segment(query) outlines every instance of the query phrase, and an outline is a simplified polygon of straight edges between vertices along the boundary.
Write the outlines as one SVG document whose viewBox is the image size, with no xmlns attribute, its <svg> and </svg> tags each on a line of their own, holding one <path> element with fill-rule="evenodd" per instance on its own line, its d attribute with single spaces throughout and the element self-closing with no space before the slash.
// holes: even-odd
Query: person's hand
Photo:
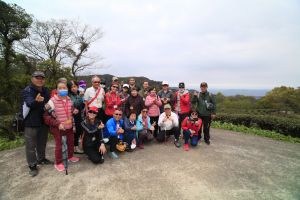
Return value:
<svg viewBox="0 0 300 200">
<path fill-rule="evenodd" d="M 193 137 L 194 134 L 193 133 L 189 136 L 192 137 Z"/>
<path fill-rule="evenodd" d="M 84 95 L 84 91 L 80 91 L 79 94 L 80 95 Z"/>
<path fill-rule="evenodd" d="M 76 114 L 74 115 L 78 114 L 79 111 L 75 108 L 73 112 L 73 114 Z"/>
<path fill-rule="evenodd" d="M 123 82 L 122 80 L 121 85 L 124 85 L 124 81 Z"/>
<path fill-rule="evenodd" d="M 174 111 L 177 112 L 177 107 L 176 108 L 175 106 Z"/>
<path fill-rule="evenodd" d="M 145 122 L 142 122 L 142 126 L 145 127 Z"/>
<path fill-rule="evenodd" d="M 168 117 L 166 115 L 165 118 L 161 121 L 164 122 L 168 120 Z"/>
<path fill-rule="evenodd" d="M 132 142 L 134 144 L 136 144 L 136 139 L 133 139 Z"/>
<path fill-rule="evenodd" d="M 104 89 L 103 88 L 102 96 L 103 94 L 104 98 L 106 97 Z"/>
<path fill-rule="evenodd" d="M 179 95 L 180 99 L 182 96 L 182 94 L 180 92 Z"/>
<path fill-rule="evenodd" d="M 150 127 L 151 132 L 152 131 L 156 130 L 155 129 L 153 125 Z"/>
<path fill-rule="evenodd" d="M 194 92 L 194 96 L 197 96 L 198 95 L 196 91 Z"/>
<path fill-rule="evenodd" d="M 114 99 L 113 102 L 117 102 L 117 99 Z"/>
<path fill-rule="evenodd" d="M 137 128 L 135 124 L 131 129 L 132 130 L 136 130 Z"/>
<path fill-rule="evenodd" d="M 146 91 L 144 93 L 146 97 L 148 95 L 148 91 Z"/>
<path fill-rule="evenodd" d="M 120 134 L 124 133 L 124 129 L 121 128 L 118 130 L 118 134 Z"/>
<path fill-rule="evenodd" d="M 157 125 L 156 124 L 156 121 L 154 121 L 152 125 L 153 126 Z"/>
<path fill-rule="evenodd" d="M 101 123 L 98 127 L 98 129 L 100 129 L 104 128 L 104 125 L 101 121 Z"/>
<path fill-rule="evenodd" d="M 63 124 L 60 124 L 58 127 L 59 130 L 61 131 L 65 131 L 65 128 Z"/>
<path fill-rule="evenodd" d="M 166 98 L 168 99 L 165 101 L 169 102 L 170 100 L 170 98 Z"/>
<path fill-rule="evenodd" d="M 213 120 L 216 116 L 217 115 L 211 115 L 211 117 Z"/>
<path fill-rule="evenodd" d="M 103 156 L 106 152 L 106 149 L 104 144 L 102 143 L 99 149 L 99 151 Z"/>
<path fill-rule="evenodd" d="M 43 102 L 44 101 L 44 97 L 41 96 L 39 92 L 37 96 L 36 96 L 35 100 L 39 102 Z"/>
<path fill-rule="evenodd" d="M 153 100 L 154 102 L 158 100 L 154 97 Z"/>
<path fill-rule="evenodd" d="M 198 121 L 195 122 L 195 126 L 199 126 L 199 118 Z"/>
<path fill-rule="evenodd" d="M 124 98 L 125 99 L 121 99 L 121 102 L 125 102 L 126 99 Z"/>
<path fill-rule="evenodd" d="M 170 115 L 169 120 L 171 120 L 174 124 L 174 120 Z"/>
</svg>

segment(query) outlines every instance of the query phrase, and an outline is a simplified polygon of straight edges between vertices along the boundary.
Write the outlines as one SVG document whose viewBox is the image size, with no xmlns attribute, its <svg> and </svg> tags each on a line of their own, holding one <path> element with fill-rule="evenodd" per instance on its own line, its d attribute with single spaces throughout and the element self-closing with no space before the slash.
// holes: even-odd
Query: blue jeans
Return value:
<svg viewBox="0 0 300 200">
<path fill-rule="evenodd" d="M 198 140 L 198 135 L 193 135 L 193 137 L 190 137 L 191 133 L 190 130 L 185 130 L 187 131 L 183 131 L 185 142 L 185 144 L 188 144 L 189 139 L 191 139 L 191 145 L 193 146 L 197 146 Z"/>
<path fill-rule="evenodd" d="M 123 137 L 124 141 L 125 142 L 130 146 L 132 141 L 135 137 L 136 136 L 136 132 L 135 131 L 131 131 L 128 133 L 129 132 L 125 133 L 124 133 Z"/>
</svg>

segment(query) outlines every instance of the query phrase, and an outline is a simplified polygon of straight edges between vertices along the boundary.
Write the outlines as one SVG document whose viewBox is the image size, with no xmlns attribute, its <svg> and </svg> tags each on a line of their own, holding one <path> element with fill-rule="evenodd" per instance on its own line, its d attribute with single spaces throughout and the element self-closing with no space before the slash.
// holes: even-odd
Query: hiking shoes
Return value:
<svg viewBox="0 0 300 200">
<path fill-rule="evenodd" d="M 117 155 L 113 152 L 109 153 L 108 152 L 108 156 L 112 158 L 117 159 L 118 157 L 118 155 Z"/>
<path fill-rule="evenodd" d="M 176 140 L 175 139 L 174 143 L 177 148 L 181 147 L 180 146 L 180 143 Z"/>
<path fill-rule="evenodd" d="M 79 158 L 74 157 L 70 157 L 72 158 L 68 159 L 68 162 L 78 162 L 79 160 Z"/>
<path fill-rule="evenodd" d="M 185 150 L 188 151 L 189 151 L 189 147 L 188 144 L 183 145 L 185 146 Z"/>
<path fill-rule="evenodd" d="M 59 171 L 65 171 L 65 168 L 63 164 L 55 164 L 54 167 Z"/>
<path fill-rule="evenodd" d="M 37 165 L 48 165 L 53 164 L 55 163 L 45 158 L 43 158 L 37 161 Z"/>
<path fill-rule="evenodd" d="M 33 166 L 29 166 L 30 172 L 29 170 L 29 175 L 33 177 L 34 176 L 36 176 L 38 172 L 37 167 L 36 165 L 31 165 Z"/>
<path fill-rule="evenodd" d="M 208 145 L 210 145 L 210 141 L 206 141 L 204 142 Z"/>
<path fill-rule="evenodd" d="M 138 143 L 138 145 L 137 145 L 140 149 L 144 149 L 143 145 L 141 144 L 143 143 Z"/>
</svg>

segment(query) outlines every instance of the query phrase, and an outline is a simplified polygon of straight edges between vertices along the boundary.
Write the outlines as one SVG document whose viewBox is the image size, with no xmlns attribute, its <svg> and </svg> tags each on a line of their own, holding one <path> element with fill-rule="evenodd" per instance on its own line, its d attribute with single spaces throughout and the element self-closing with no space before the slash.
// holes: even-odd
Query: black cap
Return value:
<svg viewBox="0 0 300 200">
<path fill-rule="evenodd" d="M 206 82 L 202 82 L 200 85 L 200 87 L 207 87 L 208 86 Z"/>
<path fill-rule="evenodd" d="M 179 85 L 179 89 L 181 87 L 185 88 L 185 86 L 184 82 L 180 82 Z"/>
<path fill-rule="evenodd" d="M 37 77 L 41 76 L 41 77 L 45 78 L 45 74 L 43 72 L 39 71 L 35 71 L 32 75 L 32 77 Z"/>
</svg>

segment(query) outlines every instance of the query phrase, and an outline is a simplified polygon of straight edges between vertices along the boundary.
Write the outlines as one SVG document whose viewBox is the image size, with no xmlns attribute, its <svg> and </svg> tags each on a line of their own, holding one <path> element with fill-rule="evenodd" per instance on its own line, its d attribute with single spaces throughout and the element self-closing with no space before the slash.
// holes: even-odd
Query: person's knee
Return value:
<svg viewBox="0 0 300 200">
<path fill-rule="evenodd" d="M 197 142 L 195 141 L 191 141 L 191 145 L 193 146 L 197 146 Z"/>
<path fill-rule="evenodd" d="M 104 159 L 101 159 L 101 157 L 98 157 L 93 160 L 90 160 L 95 164 L 103 164 L 104 163 Z"/>
</svg>

